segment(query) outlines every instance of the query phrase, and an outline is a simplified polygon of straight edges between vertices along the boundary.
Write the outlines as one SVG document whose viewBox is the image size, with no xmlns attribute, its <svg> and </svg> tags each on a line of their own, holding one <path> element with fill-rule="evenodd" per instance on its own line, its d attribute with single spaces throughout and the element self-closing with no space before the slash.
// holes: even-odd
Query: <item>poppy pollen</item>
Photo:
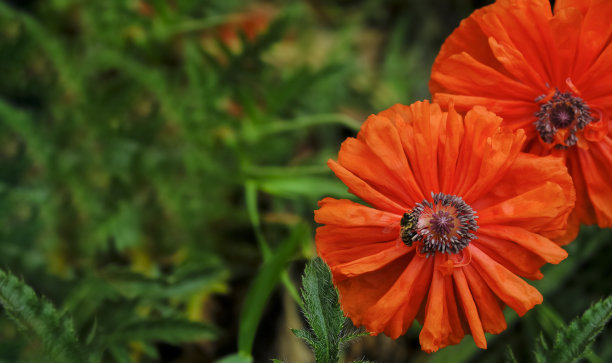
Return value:
<svg viewBox="0 0 612 363">
<path fill-rule="evenodd" d="M 433 255 L 437 252 L 446 253 L 458 253 L 469 245 L 470 241 L 477 238 L 472 232 L 478 229 L 476 212 L 459 196 L 431 192 L 433 203 L 427 200 L 417 203 L 411 211 L 405 213 L 400 222 L 402 241 L 409 246 L 416 242 L 421 243 L 420 252 L 428 257 Z"/>
<path fill-rule="evenodd" d="M 546 143 L 551 144 L 555 143 L 554 147 L 557 149 L 565 149 L 575 145 L 578 141 L 576 133 L 584 129 L 589 123 L 593 121 L 589 106 L 579 97 L 575 96 L 570 92 L 561 92 L 557 89 L 551 97 L 537 97 L 536 102 L 543 101 L 539 111 L 534 114 L 538 119 L 534 123 L 536 129 L 539 133 L 542 140 Z M 566 130 L 559 136 L 563 137 L 562 141 L 554 136 L 561 130 Z"/>
</svg>

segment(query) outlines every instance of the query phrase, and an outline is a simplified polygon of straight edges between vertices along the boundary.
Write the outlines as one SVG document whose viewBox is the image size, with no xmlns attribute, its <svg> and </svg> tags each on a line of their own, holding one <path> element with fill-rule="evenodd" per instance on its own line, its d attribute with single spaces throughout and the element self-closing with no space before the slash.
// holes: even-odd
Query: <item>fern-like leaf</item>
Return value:
<svg viewBox="0 0 612 363">
<path fill-rule="evenodd" d="M 307 264 L 302 281 L 303 285 L 302 296 L 304 306 L 303 311 L 311 330 L 292 330 L 295 335 L 305 341 L 313 350 L 317 363 L 335 363 L 339 361 L 341 350 L 344 344 L 356 338 L 368 334 L 347 330 L 352 326 L 341 310 L 337 292 L 331 281 L 331 274 L 328 267 L 319 257 Z"/>
<path fill-rule="evenodd" d="M 55 307 L 44 298 L 38 297 L 31 287 L 13 275 L 0 270 L 0 303 L 9 317 L 22 329 L 38 337 L 42 343 L 47 358 L 54 362 L 87 362 L 81 349 L 73 327 L 72 320 L 56 311 Z"/>
<path fill-rule="evenodd" d="M 566 329 L 558 333 L 553 348 L 549 351 L 548 358 L 548 362 L 573 362 L 582 357 L 587 351 L 597 336 L 603 329 L 612 316 L 612 296 L 609 297 L 591 306 L 581 317 L 574 319 Z"/>
</svg>

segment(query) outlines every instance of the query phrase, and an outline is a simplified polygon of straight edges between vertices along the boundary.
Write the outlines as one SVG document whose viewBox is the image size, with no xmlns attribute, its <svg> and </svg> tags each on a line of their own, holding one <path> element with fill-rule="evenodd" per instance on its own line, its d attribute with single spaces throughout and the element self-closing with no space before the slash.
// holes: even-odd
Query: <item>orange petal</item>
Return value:
<svg viewBox="0 0 612 363">
<path fill-rule="evenodd" d="M 321 208 L 314 211 L 315 217 L 315 221 L 320 224 L 335 225 L 350 227 L 358 227 L 373 226 L 386 227 L 390 229 L 394 229 L 399 226 L 401 215 L 370 208 L 355 202 L 346 199 L 338 200 L 331 198 L 325 198 L 317 203 Z"/>
<path fill-rule="evenodd" d="M 455 111 L 454 107 L 450 107 L 446 120 L 445 127 L 441 127 L 439 145 L 439 176 L 442 190 L 453 190 L 455 185 L 456 175 L 461 170 L 457 170 L 457 162 L 459 155 L 459 150 L 461 146 L 464 135 L 463 118 Z"/>
<path fill-rule="evenodd" d="M 539 202 L 543 212 L 537 211 L 534 222 L 538 221 L 537 226 L 532 224 L 528 229 L 533 232 L 545 233 L 547 237 L 555 238 L 562 234 L 566 228 L 567 218 L 572 209 L 576 196 L 572 180 L 567 171 L 563 159 L 552 156 L 542 157 L 521 153 L 504 176 L 504 182 L 496 184 L 488 193 L 472 204 L 480 217 L 479 224 L 494 223 L 482 219 L 484 210 L 497 203 L 501 203 L 517 196 L 523 195 L 534 188 L 543 187 L 546 181 L 558 184 L 563 192 L 559 194 L 552 193 L 552 195 L 530 193 L 535 198 L 533 206 L 526 208 L 536 210 Z M 558 210 L 553 210 L 557 206 Z M 546 217 L 547 213 L 551 217 Z"/>
<path fill-rule="evenodd" d="M 599 143 L 593 144 L 588 151 L 579 150 L 578 154 L 583 173 L 585 179 L 589 197 L 594 207 L 597 220 L 597 224 L 601 227 L 608 227 L 612 226 L 612 140 L 608 137 Z"/>
<path fill-rule="evenodd" d="M 560 221 L 561 225 L 557 224 L 551 226 L 551 222 L 556 220 L 561 215 L 567 215 L 571 209 L 567 202 L 559 196 L 563 196 L 563 189 L 557 184 L 550 182 L 544 184 L 536 187 L 519 195 L 501 202 L 497 204 L 478 211 L 479 218 L 478 223 L 482 226 L 489 224 L 501 224 L 521 227 L 533 231 L 541 231 L 549 228 L 564 229 L 566 226 L 566 220 Z"/>
<path fill-rule="evenodd" d="M 330 159 L 328 165 L 336 175 L 340 179 L 348 186 L 349 191 L 368 203 L 377 209 L 381 209 L 398 214 L 403 214 L 408 208 L 400 205 L 375 189 L 366 182 L 345 168 L 341 165 Z"/>
<path fill-rule="evenodd" d="M 441 86 L 440 92 L 471 96 L 485 97 L 503 99 L 520 100 L 530 102 L 538 95 L 538 91 L 511 78 L 488 65 L 479 62 L 469 54 L 464 52 L 455 54 L 437 66 L 437 71 L 432 71 L 431 79 Z"/>
<path fill-rule="evenodd" d="M 472 254 L 472 264 L 476 269 L 490 288 L 503 302 L 516 311 L 519 316 L 523 316 L 525 313 L 536 305 L 541 303 L 543 299 L 541 294 L 536 289 L 492 259 L 472 244 L 469 247 Z"/>
<path fill-rule="evenodd" d="M 522 131 L 514 133 L 505 129 L 499 130 L 501 119 L 494 114 L 481 107 L 477 106 L 466 114 L 465 121 L 465 136 L 461 148 L 457 167 L 461 172 L 456 179 L 456 187 L 452 189 L 455 194 L 460 195 L 469 203 L 477 199 L 486 192 L 503 177 L 507 169 L 514 161 L 518 155 L 524 141 L 524 135 Z"/>
<path fill-rule="evenodd" d="M 387 232 L 386 227 L 340 227 L 331 225 L 317 228 L 315 239 L 317 248 L 319 254 L 330 266 L 351 261 L 380 252 L 380 251 L 396 244 L 399 230 L 391 231 Z"/>
<path fill-rule="evenodd" d="M 573 71 L 579 39 L 579 31 L 575 30 L 581 28 L 583 21 L 583 14 L 577 9 L 573 7 L 566 7 L 562 8 L 556 8 L 554 17 L 549 22 L 550 27 L 552 32 L 559 59 L 559 73 L 568 76 L 573 77 Z M 567 31 L 572 29 L 575 31 Z M 558 4 L 559 0 L 555 2 Z"/>
<path fill-rule="evenodd" d="M 397 259 L 375 271 L 339 281 L 333 274 L 334 282 L 339 291 L 340 303 L 343 311 L 353 322 L 357 326 L 363 325 L 364 319 L 368 320 L 372 318 L 367 313 L 368 309 L 384 296 L 399 277 L 405 270 L 413 255 L 405 255 L 404 257 Z"/>
<path fill-rule="evenodd" d="M 369 250 L 370 254 L 341 264 L 330 264 L 330 268 L 336 280 L 339 281 L 343 279 L 360 275 L 374 271 L 411 252 L 414 248 L 409 247 L 399 241 L 396 243 L 384 243 L 369 245 L 359 249 L 359 252 Z M 344 255 L 348 252 L 344 250 Z"/>
<path fill-rule="evenodd" d="M 411 198 L 407 197 L 407 190 L 402 182 L 398 173 L 394 170 L 388 169 L 384 164 L 364 141 L 353 138 L 347 138 L 342 144 L 338 157 L 338 163 L 374 188 L 381 193 L 398 204 L 404 206 L 412 205 L 414 202 Z"/>
<path fill-rule="evenodd" d="M 494 225 L 484 225 L 478 231 L 478 235 L 484 235 L 505 241 L 509 241 L 537 255 L 545 261 L 549 263 L 557 264 L 567 257 L 567 252 L 549 239 L 538 234 L 528 231 L 524 229 L 510 226 Z M 510 251 L 510 246 L 505 247 Z"/>
<path fill-rule="evenodd" d="M 420 256 L 415 254 L 406 268 L 400 276 L 382 297 L 374 304 L 369 309 L 365 315 L 364 324 L 368 331 L 378 333 L 384 331 L 390 338 L 395 339 L 405 332 L 412 324 L 430 285 L 433 268 L 433 259 Z"/>
<path fill-rule="evenodd" d="M 489 37 L 489 46 L 497 59 L 504 67 L 508 72 L 512 74 L 515 78 L 528 85 L 535 90 L 541 90 L 543 94 L 547 90 L 546 81 L 540 74 L 535 71 L 527 61 L 521 52 L 509 44 L 503 42 L 499 42 L 493 37 Z"/>
<path fill-rule="evenodd" d="M 451 345 L 458 344 L 462 340 L 465 335 L 465 332 L 463 326 L 466 325 L 462 320 L 463 316 L 459 311 L 458 306 L 458 299 L 454 291 L 455 289 L 453 279 L 449 278 L 444 278 L 446 303 L 449 325 L 451 330 L 447 341 L 445 345 Z M 478 342 L 477 343 L 478 347 L 483 347 Z M 485 342 L 485 348 L 486 346 L 486 340 Z"/>
<path fill-rule="evenodd" d="M 507 328 L 507 326 L 502 309 L 504 305 L 494 294 L 474 267 L 469 265 L 462 268 L 468 282 L 473 298 L 477 305 L 481 321 L 485 332 L 496 334 L 500 333 Z"/>
<path fill-rule="evenodd" d="M 398 126 L 403 147 L 408 159 L 415 177 L 421 188 L 423 195 L 420 201 L 429 196 L 431 192 L 435 193 L 439 192 L 439 186 L 437 160 L 437 155 L 438 141 L 441 125 L 444 117 L 439 105 L 426 102 L 417 102 L 412 105 L 410 109 L 411 113 L 408 122 Z"/>
<path fill-rule="evenodd" d="M 510 241 L 479 234 L 477 240 L 470 242 L 472 244 L 498 263 L 506 268 L 514 274 L 533 280 L 541 279 L 543 276 L 539 269 L 545 262 L 543 259 L 524 248 Z"/>
<path fill-rule="evenodd" d="M 490 7 L 491 11 L 480 18 L 476 18 L 483 31 L 488 37 L 492 37 L 515 48 L 521 53 L 528 64 L 539 74 L 543 76 L 550 82 L 555 82 L 555 74 L 554 70 L 556 66 L 555 59 L 556 51 L 548 22 L 552 17 L 552 11 L 548 0 L 530 0 L 516 1 L 500 0 Z"/>
<path fill-rule="evenodd" d="M 373 115 L 363 124 L 362 130 L 359 134 L 370 149 L 378 158 L 381 164 L 385 165 L 388 170 L 392 170 L 394 174 L 401 182 L 394 185 L 396 190 L 400 185 L 405 193 L 404 200 L 408 200 L 408 204 L 413 204 L 422 201 L 423 195 L 416 181 L 405 154 L 404 153 L 398 130 L 392 122 L 387 118 Z M 373 163 L 370 159 L 368 162 Z"/>
<path fill-rule="evenodd" d="M 483 349 L 487 349 L 487 345 L 481 320 L 480 321 L 479 313 L 462 269 L 455 269 L 453 276 L 464 314 L 468 322 L 471 333 L 477 346 Z"/>
<path fill-rule="evenodd" d="M 434 269 L 433 276 L 429 292 L 427 303 L 425 310 L 425 315 L 424 324 L 419 336 L 420 345 L 423 350 L 429 353 L 437 351 L 441 347 L 447 345 L 447 340 L 451 330 L 449 325 L 447 309 L 445 301 L 445 288 L 444 277 L 438 269 Z M 443 263 L 444 256 L 440 254 L 435 254 L 435 266 Z"/>
<path fill-rule="evenodd" d="M 608 0 L 591 0 L 580 30 L 580 39 L 578 42 L 578 49 L 576 53 L 576 62 L 574 70 L 575 74 L 582 74 L 591 66 L 594 61 L 602 52 L 604 47 L 608 46 L 612 35 L 612 26 L 610 26 L 610 14 L 612 14 L 612 2 Z"/>
</svg>

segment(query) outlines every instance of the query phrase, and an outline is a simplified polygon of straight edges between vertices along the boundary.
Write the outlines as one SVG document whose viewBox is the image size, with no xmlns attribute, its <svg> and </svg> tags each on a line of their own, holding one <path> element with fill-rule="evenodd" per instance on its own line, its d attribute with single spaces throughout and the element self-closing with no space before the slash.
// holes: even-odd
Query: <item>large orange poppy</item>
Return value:
<svg viewBox="0 0 612 363">
<path fill-rule="evenodd" d="M 356 138 L 349 138 L 342 144 L 337 161 L 329 161 L 329 166 L 354 194 L 370 205 L 325 197 L 320 203 L 314 219 L 323 225 L 316 230 L 317 251 L 330 267 L 344 312 L 358 326 L 364 325 L 368 331 L 396 338 L 407 330 L 416 318 L 423 324 L 420 336 L 421 348 L 429 353 L 459 341 L 470 333 L 479 347 L 486 348 L 484 332 L 499 333 L 507 327 L 501 309 L 507 304 L 521 316 L 542 300 L 541 294 L 521 278 L 538 279 L 543 277 L 539 269 L 545 262 L 558 263 L 567 256 L 566 251 L 549 239 L 563 232 L 575 200 L 571 178 L 561 160 L 551 156 L 542 157 L 520 152 L 525 140 L 524 132 L 500 128 L 501 119 L 482 107 L 476 107 L 463 118 L 451 108 L 447 114 L 438 105 L 420 101 L 410 106 L 397 105 L 377 115 L 370 116 Z"/>
<path fill-rule="evenodd" d="M 457 110 L 465 111 L 476 105 L 483 105 L 503 118 L 505 125 L 514 129 L 524 128 L 527 136 L 526 150 L 539 155 L 554 154 L 565 159 L 577 190 L 576 208 L 570 219 L 568 232 L 559 242 L 568 243 L 575 237 L 580 223 L 597 224 L 602 227 L 612 227 L 612 130 L 610 116 L 612 109 L 612 0 L 557 0 L 553 14 L 548 0 L 500 0 L 475 12 L 461 23 L 445 42 L 433 66 L 430 88 L 436 102 L 446 105 L 453 101 Z"/>
</svg>

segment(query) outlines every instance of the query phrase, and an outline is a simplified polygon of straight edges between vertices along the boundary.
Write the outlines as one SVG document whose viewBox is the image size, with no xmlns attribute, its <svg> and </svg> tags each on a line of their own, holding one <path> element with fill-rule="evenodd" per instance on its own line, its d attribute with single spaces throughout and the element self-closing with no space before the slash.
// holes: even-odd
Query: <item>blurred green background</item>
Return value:
<svg viewBox="0 0 612 363">
<path fill-rule="evenodd" d="M 256 363 L 278 358 L 291 363 L 313 360 L 307 348 L 289 331 L 304 325 L 296 300 L 304 261 L 315 256 L 313 210 L 323 196 L 350 197 L 345 186 L 335 179 L 324 163 L 336 156 L 342 139 L 355 134 L 364 118 L 397 103 L 407 104 L 430 97 L 427 88 L 430 67 L 443 40 L 474 9 L 490 2 L 471 0 L 391 0 L 329 1 L 319 0 L 252 2 L 229 0 L 146 0 L 104 1 L 78 0 L 14 0 L 0 3 L 0 267 L 20 277 L 38 293 L 47 297 L 67 319 L 72 318 L 77 336 L 92 357 L 107 362 L 211 362 L 241 350 L 252 354 Z M 396 342 L 384 337 L 365 337 L 348 348 L 346 358 L 390 362 L 498 362 L 509 344 L 521 362 L 532 358 L 531 351 L 540 332 L 553 338 L 556 330 L 612 290 L 608 277 L 612 247 L 609 232 L 587 227 L 569 248 L 571 257 L 560 265 L 545 268 L 545 279 L 536 283 L 546 301 L 521 319 L 509 312 L 509 330 L 489 340 L 489 351 L 478 351 L 469 336 L 460 345 L 429 356 L 419 351 L 417 326 Z M 3 314 L 0 320 L 0 362 L 46 362 L 40 340 L 23 333 Z M 592 362 L 612 361 L 612 334 L 601 335 L 588 359 Z"/>
</svg>

